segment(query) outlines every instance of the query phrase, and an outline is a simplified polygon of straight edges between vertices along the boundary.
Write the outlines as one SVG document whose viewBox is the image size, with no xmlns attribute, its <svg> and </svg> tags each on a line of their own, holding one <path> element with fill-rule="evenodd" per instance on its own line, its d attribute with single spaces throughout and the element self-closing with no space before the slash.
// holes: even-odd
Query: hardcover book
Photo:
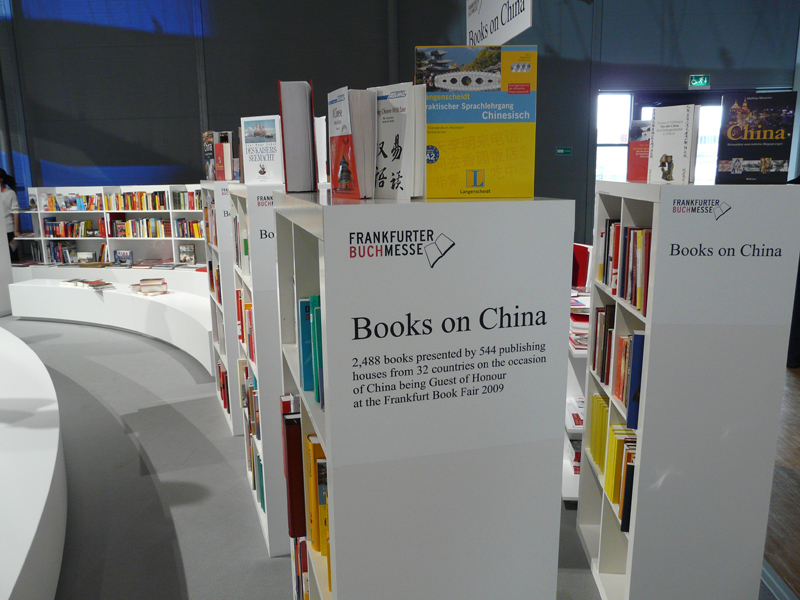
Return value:
<svg viewBox="0 0 800 600">
<path fill-rule="evenodd" d="M 536 121 L 537 79 L 537 46 L 446 46 L 442 47 L 416 47 L 416 83 L 426 84 L 427 97 L 426 196 L 430 199 L 470 200 L 533 198 Z"/>
<path fill-rule="evenodd" d="M 716 184 L 783 184 L 787 183 L 797 92 L 776 92 L 761 94 L 725 94 L 722 99 L 722 121 L 719 139 Z"/>
<path fill-rule="evenodd" d="M 302 192 L 317 191 L 317 178 L 316 155 L 314 141 L 314 112 L 312 83 L 305 81 L 279 81 L 280 119 L 280 130 L 282 139 L 284 178 L 287 192 Z"/>
<path fill-rule="evenodd" d="M 646 183 L 648 171 L 649 151 L 651 135 L 652 120 L 632 120 L 629 129 L 628 147 L 627 182 L 633 182 Z"/>
<path fill-rule="evenodd" d="M 358 202 L 363 198 L 373 198 L 375 187 L 374 177 L 376 160 L 376 132 L 377 98 L 375 91 L 367 90 L 349 90 L 345 86 L 328 94 L 328 102 L 329 144 L 330 148 L 332 196 L 333 200 Z"/>
<path fill-rule="evenodd" d="M 242 142 L 241 155 L 241 168 L 244 175 L 244 179 L 248 184 L 271 183 L 283 183 L 284 178 L 283 159 L 280 131 L 280 117 L 276 115 L 257 117 L 246 117 L 241 119 Z"/>
<path fill-rule="evenodd" d="M 298 332 L 298 344 L 300 363 L 300 377 L 303 391 L 310 391 L 315 390 L 312 348 L 311 308 L 309 299 L 300 299 L 298 302 L 298 312 L 297 316 Z"/>
<path fill-rule="evenodd" d="M 654 184 L 693 184 L 698 135 L 698 106 L 694 104 L 654 108 L 652 122 L 648 164 L 647 183 Z"/>
</svg>

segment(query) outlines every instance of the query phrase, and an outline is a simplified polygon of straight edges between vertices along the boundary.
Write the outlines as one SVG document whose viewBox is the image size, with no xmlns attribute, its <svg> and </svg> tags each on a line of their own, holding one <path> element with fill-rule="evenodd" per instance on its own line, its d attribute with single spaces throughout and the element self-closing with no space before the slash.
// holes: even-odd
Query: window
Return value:
<svg viewBox="0 0 800 600">
<path fill-rule="evenodd" d="M 600 94 L 598 98 L 597 141 L 596 179 L 615 181 L 625 181 L 627 174 L 627 148 L 632 96 L 628 94 Z"/>
</svg>

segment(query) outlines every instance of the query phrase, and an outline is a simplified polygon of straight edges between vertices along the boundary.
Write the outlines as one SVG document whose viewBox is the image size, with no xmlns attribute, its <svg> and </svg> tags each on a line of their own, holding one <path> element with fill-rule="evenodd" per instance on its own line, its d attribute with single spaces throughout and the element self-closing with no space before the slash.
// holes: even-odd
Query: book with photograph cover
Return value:
<svg viewBox="0 0 800 600">
<path fill-rule="evenodd" d="M 195 265 L 196 263 L 195 244 L 179 244 L 179 263 L 185 263 L 191 265 Z"/>
<path fill-rule="evenodd" d="M 524 46 L 460 46 L 416 47 L 415 52 L 415 84 L 425 84 L 427 93 L 426 197 L 450 201 L 533 198 L 536 125 L 537 83 L 537 45 Z"/>
<path fill-rule="evenodd" d="M 247 117 L 241 119 L 242 144 L 241 149 L 241 170 L 244 175 L 244 179 L 248 184 L 269 183 L 283 183 L 284 178 L 283 159 L 280 130 L 280 117 L 276 115 L 271 116 Z"/>
<path fill-rule="evenodd" d="M 131 267 L 133 262 L 132 251 L 128 250 L 114 250 L 114 262 L 116 266 L 127 267 Z"/>
<path fill-rule="evenodd" d="M 788 175 L 797 92 L 755 93 L 741 93 L 723 94 L 722 101 L 722 120 L 719 137 L 716 184 L 786 184 Z"/>
</svg>

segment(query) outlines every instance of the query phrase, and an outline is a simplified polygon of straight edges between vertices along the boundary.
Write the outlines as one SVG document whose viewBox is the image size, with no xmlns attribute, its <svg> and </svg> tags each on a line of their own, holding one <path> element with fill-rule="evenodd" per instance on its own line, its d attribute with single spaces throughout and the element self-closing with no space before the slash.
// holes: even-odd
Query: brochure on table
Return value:
<svg viewBox="0 0 800 600">
<path fill-rule="evenodd" d="M 519 583 L 534 586 L 541 598 L 555 597 L 562 460 L 566 359 L 564 332 L 568 330 L 568 307 L 564 300 L 570 286 L 574 202 L 568 200 L 469 205 L 456 212 L 448 204 L 337 207 L 324 213 L 325 281 L 322 297 L 324 333 L 338 345 L 324 356 L 326 390 L 343 391 L 326 399 L 326 418 L 329 482 L 334 482 L 332 535 L 339 548 L 361 548 L 333 555 L 339 597 L 353 597 L 343 582 L 381 577 L 380 560 L 405 560 L 412 571 L 436 569 L 436 555 L 447 547 L 451 562 L 475 549 L 474 535 L 497 538 L 479 543 L 488 552 L 508 548 L 509 573 L 518 567 Z M 395 555 L 388 537 L 379 554 L 357 541 L 365 522 L 384 531 L 373 531 L 378 539 L 393 532 L 392 489 L 409 489 L 419 489 L 420 515 L 417 526 L 402 534 L 424 545 L 412 557 Z M 382 585 L 398 597 L 412 597 L 419 592 L 409 577 Z M 446 593 L 437 597 L 456 597 L 478 581 L 466 575 Z M 470 491 L 448 482 L 471 481 L 469 469 L 487 489 Z M 436 522 L 464 522 L 458 531 L 436 532 Z M 362 571 L 359 577 L 344 573 L 352 568 Z M 373 488 L 385 498 L 371 496 Z"/>
</svg>

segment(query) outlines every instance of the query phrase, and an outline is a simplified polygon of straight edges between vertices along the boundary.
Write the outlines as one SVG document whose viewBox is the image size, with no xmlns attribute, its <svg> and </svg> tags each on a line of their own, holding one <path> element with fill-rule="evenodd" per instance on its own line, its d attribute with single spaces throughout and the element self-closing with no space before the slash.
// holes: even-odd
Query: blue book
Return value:
<svg viewBox="0 0 800 600">
<path fill-rule="evenodd" d="M 309 299 L 300 299 L 298 302 L 298 344 L 300 364 L 300 376 L 302 389 L 307 392 L 315 389 L 315 383 L 312 351 L 311 308 Z"/>
<path fill-rule="evenodd" d="M 627 410 L 627 427 L 633 429 L 637 429 L 640 400 L 640 394 L 642 371 L 644 344 L 644 340 L 645 336 L 643 331 L 632 331 L 632 342 L 633 344 L 631 357 L 630 376 L 630 383 L 628 387 Z"/>
</svg>

